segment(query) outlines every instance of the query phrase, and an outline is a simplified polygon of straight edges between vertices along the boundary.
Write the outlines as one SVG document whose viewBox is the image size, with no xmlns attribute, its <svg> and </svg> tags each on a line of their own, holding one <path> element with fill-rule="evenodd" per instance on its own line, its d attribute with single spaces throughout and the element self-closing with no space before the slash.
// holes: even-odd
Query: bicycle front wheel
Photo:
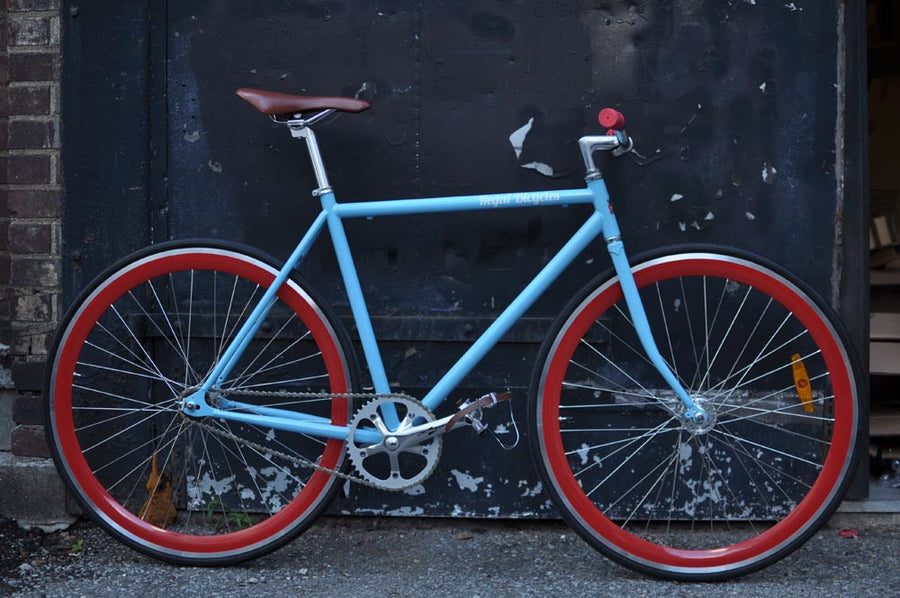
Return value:
<svg viewBox="0 0 900 598">
<path fill-rule="evenodd" d="M 100 277 L 77 301 L 62 324 L 50 357 L 44 396 L 49 441 L 57 467 L 82 507 L 106 530 L 134 548 L 161 559 L 188 564 L 223 564 L 260 556 L 298 535 L 324 508 L 338 486 L 336 477 L 309 467 L 310 462 L 334 471 L 343 467 L 345 443 L 209 418 L 195 421 L 181 414 L 181 400 L 203 381 L 279 271 L 265 259 L 248 255 L 247 249 L 217 243 L 198 247 L 171 242 L 137 253 Z M 314 393 L 349 393 L 355 375 L 338 325 L 300 280 L 289 280 L 282 286 L 268 316 L 221 388 L 237 401 L 291 410 L 325 418 L 337 425 L 347 425 L 351 408 L 346 397 L 315 397 Z"/>
<path fill-rule="evenodd" d="M 555 504 L 570 524 L 592 545 L 616 561 L 649 574 L 676 579 L 708 580 L 730 577 L 758 569 L 788 554 L 813 534 L 835 509 L 847 486 L 855 464 L 861 418 L 854 361 L 829 310 L 799 283 L 752 258 L 697 251 L 647 260 L 632 269 L 657 345 L 671 369 L 691 396 L 710 413 L 710 421 L 701 427 L 686 420 L 679 400 L 643 354 L 617 277 L 589 286 L 562 317 L 544 347 L 535 378 L 531 425 L 539 467 Z"/>
</svg>

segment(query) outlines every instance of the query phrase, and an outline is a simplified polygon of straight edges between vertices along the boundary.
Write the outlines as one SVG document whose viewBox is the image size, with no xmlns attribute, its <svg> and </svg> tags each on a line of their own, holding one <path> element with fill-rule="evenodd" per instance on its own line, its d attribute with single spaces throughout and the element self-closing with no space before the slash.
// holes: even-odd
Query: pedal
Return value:
<svg viewBox="0 0 900 598">
<path fill-rule="evenodd" d="M 517 425 L 513 416 L 511 401 L 512 396 L 510 392 L 500 393 L 490 393 L 474 400 L 466 400 L 459 407 L 458 411 L 446 423 L 444 433 L 461 425 L 470 425 L 478 435 L 482 435 L 488 430 L 504 450 L 510 450 L 518 445 L 520 437 Z M 516 440 L 510 445 L 505 444 L 494 432 L 490 430 L 490 426 L 482 421 L 484 410 L 494 407 L 501 402 L 509 402 L 510 420 L 516 435 Z"/>
</svg>

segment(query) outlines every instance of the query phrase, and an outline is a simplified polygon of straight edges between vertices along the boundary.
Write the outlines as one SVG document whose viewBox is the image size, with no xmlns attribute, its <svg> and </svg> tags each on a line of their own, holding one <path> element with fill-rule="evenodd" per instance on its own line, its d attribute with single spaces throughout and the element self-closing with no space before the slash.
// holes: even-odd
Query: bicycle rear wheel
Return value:
<svg viewBox="0 0 900 598">
<path fill-rule="evenodd" d="M 338 487 L 337 477 L 302 465 L 303 460 L 335 471 L 345 463 L 344 443 L 208 418 L 196 421 L 181 415 L 180 399 L 202 382 L 279 271 L 267 260 L 249 255 L 246 248 L 216 243 L 197 245 L 169 242 L 132 255 L 96 280 L 76 302 L 62 324 L 50 355 L 44 395 L 48 437 L 57 468 L 84 510 L 115 537 L 150 556 L 186 564 L 224 564 L 259 556 L 294 538 L 323 510 Z M 222 388 L 229 393 L 256 391 L 235 400 L 318 415 L 345 426 L 353 409 L 346 398 L 286 396 L 290 393 L 348 393 L 356 380 L 341 328 L 301 280 L 289 280 L 278 291 L 276 303 Z"/>
<path fill-rule="evenodd" d="M 684 421 L 681 403 L 646 359 L 630 319 L 617 277 L 589 285 L 562 316 L 545 344 L 532 388 L 531 425 L 539 468 L 558 510 L 589 543 L 616 561 L 649 574 L 674 579 L 712 580 L 740 575 L 772 563 L 805 542 L 833 512 L 844 493 L 854 468 L 861 417 L 855 363 L 839 326 L 825 307 L 798 283 L 754 258 L 695 251 L 644 261 L 632 269 L 660 351 L 684 387 L 713 417 L 706 427 Z"/>
</svg>

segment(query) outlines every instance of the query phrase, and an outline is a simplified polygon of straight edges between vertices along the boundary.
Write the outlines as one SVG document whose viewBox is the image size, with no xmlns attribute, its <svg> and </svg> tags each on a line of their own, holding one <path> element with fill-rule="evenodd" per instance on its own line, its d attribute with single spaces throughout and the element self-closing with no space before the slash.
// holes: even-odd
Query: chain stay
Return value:
<svg viewBox="0 0 900 598">
<path fill-rule="evenodd" d="M 191 423 L 209 432 L 241 444 L 257 451 L 274 455 L 301 467 L 318 471 L 335 476 L 341 479 L 377 489 L 381 487 L 361 477 L 328 468 L 303 457 L 288 455 L 273 448 L 250 441 L 223 429 L 212 426 L 196 419 L 188 418 Z M 376 393 L 340 393 L 272 391 L 222 390 L 217 393 L 224 396 L 272 397 L 298 399 L 311 399 L 315 398 L 328 399 L 342 398 L 351 400 L 394 399 L 400 398 L 415 400 L 411 396 L 401 393 L 380 394 Z"/>
</svg>

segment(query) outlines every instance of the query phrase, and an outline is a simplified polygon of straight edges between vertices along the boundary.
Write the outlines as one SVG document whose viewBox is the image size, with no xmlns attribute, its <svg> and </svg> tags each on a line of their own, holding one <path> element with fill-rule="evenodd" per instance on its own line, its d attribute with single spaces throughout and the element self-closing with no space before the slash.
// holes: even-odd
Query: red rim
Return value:
<svg viewBox="0 0 900 598">
<path fill-rule="evenodd" d="M 191 269 L 212 269 L 243 277 L 267 288 L 276 275 L 244 257 L 214 250 L 207 252 L 175 253 L 153 257 L 133 265 L 100 288 L 70 324 L 56 364 L 52 403 L 53 424 L 62 458 L 86 499 L 92 503 L 103 518 L 126 534 L 170 551 L 209 554 L 243 551 L 282 534 L 309 509 L 315 506 L 332 476 L 316 470 L 300 494 L 278 513 L 247 529 L 214 536 L 193 536 L 160 529 L 142 520 L 119 504 L 96 479 L 83 455 L 75 433 L 71 407 L 73 374 L 81 348 L 94 323 L 109 306 L 135 285 L 162 274 Z M 307 326 L 323 354 L 333 393 L 345 393 L 347 377 L 340 349 L 333 341 L 330 328 L 309 302 L 286 283 L 278 292 L 278 297 L 293 309 Z M 335 469 L 341 457 L 343 442 L 331 439 L 327 443 L 320 462 L 324 467 Z M 345 426 L 348 421 L 347 401 L 332 401 L 332 424 Z"/>
<path fill-rule="evenodd" d="M 561 494 L 584 523 L 601 541 L 617 552 L 623 551 L 640 560 L 674 569 L 718 568 L 759 559 L 785 544 L 802 532 L 828 502 L 845 471 L 854 436 L 855 420 L 852 383 L 843 353 L 829 325 L 815 308 L 787 284 L 751 266 L 738 262 L 699 257 L 655 263 L 634 273 L 638 288 L 670 277 L 697 275 L 718 276 L 750 285 L 777 299 L 801 321 L 821 349 L 831 377 L 834 394 L 835 422 L 831 446 L 821 472 L 810 491 L 787 517 L 757 536 L 734 545 L 713 549 L 691 550 L 662 547 L 628 533 L 605 516 L 587 497 L 576 480 L 568 463 L 562 443 L 559 422 L 560 390 L 569 361 L 579 340 L 598 317 L 623 296 L 620 285 L 610 285 L 578 313 L 561 336 L 545 376 L 540 414 L 543 431 L 540 438 L 546 455 L 545 462 Z"/>
</svg>

